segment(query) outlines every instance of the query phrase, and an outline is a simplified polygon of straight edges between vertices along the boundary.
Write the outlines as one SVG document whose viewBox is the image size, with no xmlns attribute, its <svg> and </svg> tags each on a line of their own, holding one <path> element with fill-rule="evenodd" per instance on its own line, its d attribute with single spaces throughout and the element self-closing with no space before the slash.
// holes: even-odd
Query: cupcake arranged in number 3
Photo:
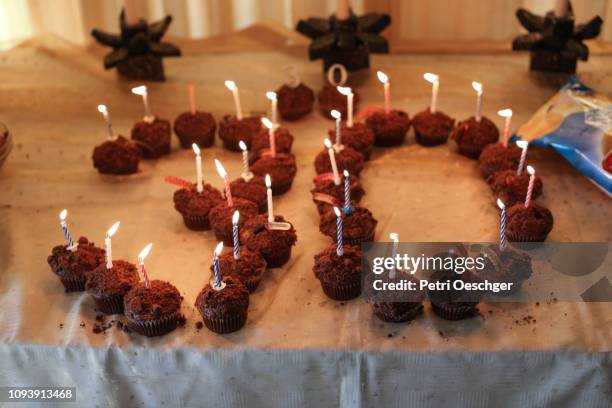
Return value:
<svg viewBox="0 0 612 408">
<path fill-rule="evenodd" d="M 346 95 L 340 92 L 339 87 L 344 87 L 348 78 L 348 73 L 345 67 L 340 64 L 334 64 L 327 70 L 327 78 L 328 82 L 319 92 L 317 96 L 320 110 L 323 115 L 329 118 L 332 118 L 331 114 L 332 110 L 336 110 L 341 113 L 342 116 L 347 116 L 350 107 L 356 107 L 360 99 L 358 92 L 351 92 L 352 105 Z M 339 78 L 337 81 L 336 78 L 339 74 Z"/>
<path fill-rule="evenodd" d="M 132 89 L 133 94 L 142 95 L 145 115 L 142 121 L 137 122 L 134 126 L 131 133 L 131 138 L 137 142 L 145 159 L 159 158 L 170 153 L 171 145 L 171 126 L 168 120 L 158 118 L 151 113 L 146 86 L 143 85 Z"/>
<path fill-rule="evenodd" d="M 213 115 L 207 112 L 196 110 L 195 93 L 195 86 L 192 80 L 189 83 L 189 100 L 190 110 L 182 113 L 174 120 L 174 130 L 183 148 L 190 148 L 194 143 L 202 148 L 213 146 L 216 127 L 216 123 Z"/>
<path fill-rule="evenodd" d="M 232 81 L 225 81 L 226 86 L 232 93 L 236 111 L 235 115 L 224 115 L 219 124 L 219 137 L 222 141 L 225 148 L 232 151 L 240 151 L 239 144 L 241 140 L 249 146 L 250 146 L 253 136 L 261 130 L 260 118 L 256 116 L 250 117 L 244 117 L 242 111 L 242 107 L 239 96 L 239 91 L 237 85 Z"/>
<path fill-rule="evenodd" d="M 221 275 L 225 272 L 220 266 L 219 257 L 223 248 L 223 244 L 221 241 L 215 249 L 213 263 L 213 277 L 212 282 L 206 285 L 198 295 L 196 299 L 195 306 L 201 315 L 207 328 L 212 331 L 219 334 L 224 334 L 234 332 L 240 329 L 245 325 L 247 318 L 249 302 L 249 292 L 246 286 L 239 280 L 234 277 Z"/>
<path fill-rule="evenodd" d="M 415 135 L 418 143 L 425 146 L 434 146 L 446 143 L 450 134 L 453 129 L 455 120 L 442 112 L 437 110 L 437 103 L 439 83 L 440 83 L 438 75 L 427 73 L 424 76 L 425 80 L 432 83 L 432 95 L 430 107 L 426 110 L 415 115 L 412 120 L 412 125 L 415 131 Z"/>
<path fill-rule="evenodd" d="M 278 110 L 283 120 L 297 120 L 311 112 L 313 108 L 314 100 L 314 94 L 313 90 L 303 83 L 298 76 L 297 69 L 293 66 L 291 66 L 286 69 L 290 77 L 290 81 L 286 84 L 282 85 L 276 92 L 278 99 Z"/>
<path fill-rule="evenodd" d="M 108 111 L 105 105 L 98 105 L 98 111 L 104 116 L 108 134 L 108 140 L 94 148 L 92 159 L 94 163 L 94 167 L 102 174 L 123 175 L 132 174 L 138 172 L 138 166 L 142 155 L 139 147 L 135 142 L 120 135 L 115 135 L 113 131 Z"/>
</svg>

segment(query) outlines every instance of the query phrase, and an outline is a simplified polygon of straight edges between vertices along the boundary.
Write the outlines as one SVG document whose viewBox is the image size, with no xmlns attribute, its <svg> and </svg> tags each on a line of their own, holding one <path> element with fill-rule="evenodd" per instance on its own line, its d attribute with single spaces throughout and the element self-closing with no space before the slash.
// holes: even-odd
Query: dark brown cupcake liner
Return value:
<svg viewBox="0 0 612 408">
<path fill-rule="evenodd" d="M 418 143 L 424 146 L 430 147 L 439 145 L 446 144 L 448 139 L 448 136 L 447 136 L 443 138 L 439 137 L 435 137 L 427 135 L 424 135 L 420 133 L 415 131 L 415 133 L 416 139 Z"/>
<path fill-rule="evenodd" d="M 198 231 L 205 231 L 210 229 L 210 225 L 209 221 L 208 216 L 190 216 L 182 215 L 184 223 L 187 228 L 191 230 Z"/>
<path fill-rule="evenodd" d="M 101 297 L 92 296 L 95 304 L 95 308 L 102 313 L 110 315 L 115 314 L 123 314 L 124 308 L 123 295 L 113 295 L 115 296 Z"/>
<path fill-rule="evenodd" d="M 361 281 L 357 280 L 359 281 L 347 284 L 338 284 L 321 281 L 321 285 L 324 293 L 331 299 L 341 301 L 346 300 L 350 300 L 359 297 L 361 293 Z"/>
<path fill-rule="evenodd" d="M 455 321 L 471 318 L 477 316 L 478 312 L 476 305 L 470 306 L 458 303 L 450 303 L 440 304 L 431 302 L 433 312 L 438 316 L 446 320 Z"/>
<path fill-rule="evenodd" d="M 65 288 L 65 292 L 72 292 L 85 291 L 86 276 L 79 276 L 81 277 L 65 278 L 61 277 L 59 278 Z"/>
<path fill-rule="evenodd" d="M 383 321 L 393 323 L 398 323 L 410 321 L 421 315 L 423 312 L 424 308 L 422 304 L 415 304 L 413 308 L 404 313 L 400 315 L 395 315 L 391 316 L 384 313 L 382 309 L 378 308 L 373 305 L 373 312 L 376 317 Z"/>
<path fill-rule="evenodd" d="M 289 181 L 281 184 L 277 184 L 272 186 L 272 192 L 274 196 L 283 194 L 290 190 L 291 187 L 293 182 L 293 178 L 292 177 Z"/>
<path fill-rule="evenodd" d="M 141 142 L 138 143 L 141 148 L 142 154 L 144 159 L 153 159 L 161 157 L 170 153 L 171 147 L 170 140 L 168 142 L 158 146 L 152 147 Z"/>
<path fill-rule="evenodd" d="M 172 314 L 155 320 L 141 321 L 135 320 L 128 317 L 127 320 L 128 327 L 133 331 L 139 334 L 149 337 L 161 336 L 174 330 L 178 325 L 180 314 L 176 312 Z"/>
<path fill-rule="evenodd" d="M 282 251 L 281 255 L 274 258 L 262 254 L 267 264 L 267 268 L 276 268 L 282 266 L 289 261 L 291 255 L 292 247 L 293 246 L 289 246 Z"/>
<path fill-rule="evenodd" d="M 484 147 L 477 147 L 461 145 L 457 145 L 457 151 L 461 154 L 469 158 L 474 159 L 478 159 Z"/>
<path fill-rule="evenodd" d="M 206 148 L 211 147 L 214 143 L 215 132 L 216 128 L 214 126 L 211 130 L 204 135 L 195 137 L 184 135 L 175 131 L 176 134 L 180 142 L 182 148 L 188 149 L 192 148 L 193 143 L 195 143 L 201 148 Z"/>
<path fill-rule="evenodd" d="M 544 235 L 542 238 L 542 236 L 536 237 L 538 236 L 529 236 L 518 234 L 513 233 L 509 231 L 507 231 L 507 239 L 513 242 L 524 242 L 543 243 L 545 240 L 548 234 Z"/>
<path fill-rule="evenodd" d="M 234 332 L 239 330 L 246 324 L 247 316 L 247 310 L 245 310 L 235 314 L 222 318 L 215 319 L 207 318 L 203 316 L 204 323 L 208 329 L 218 334 L 225 334 Z"/>
<path fill-rule="evenodd" d="M 397 146 L 403 144 L 406 138 L 407 129 L 406 131 L 399 131 L 387 132 L 383 134 L 375 134 L 374 145 L 381 147 L 388 147 Z"/>
<path fill-rule="evenodd" d="M 259 276 L 241 280 L 242 283 L 246 286 L 247 290 L 251 293 L 255 291 L 259 285 L 263 277 L 263 273 L 259 275 Z"/>
<path fill-rule="evenodd" d="M 237 151 L 237 152 L 241 151 L 239 144 L 239 141 L 242 140 L 247 144 L 247 147 L 250 147 L 250 136 L 248 141 L 243 139 L 238 140 L 238 139 L 231 137 L 225 137 L 220 134 L 219 136 L 222 141 L 224 148 L 231 151 Z"/>
</svg>

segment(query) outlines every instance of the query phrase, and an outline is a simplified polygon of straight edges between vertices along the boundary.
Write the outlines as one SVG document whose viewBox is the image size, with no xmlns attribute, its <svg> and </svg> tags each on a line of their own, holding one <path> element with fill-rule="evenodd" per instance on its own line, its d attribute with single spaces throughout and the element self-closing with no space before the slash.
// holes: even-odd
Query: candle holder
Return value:
<svg viewBox="0 0 612 408">
<path fill-rule="evenodd" d="M 575 25 L 574 17 L 571 5 L 567 17 L 561 18 L 555 16 L 554 12 L 550 11 L 544 16 L 538 16 L 522 8 L 517 10 L 516 15 L 520 23 L 529 33 L 515 38 L 512 45 L 514 51 L 522 51 L 527 50 L 531 51 L 530 70 L 565 73 L 572 73 L 576 71 L 577 59 L 588 61 L 589 50 L 584 41 L 598 36 L 600 32 L 603 21 L 598 15 L 585 24 Z"/>
<path fill-rule="evenodd" d="M 334 64 L 340 64 L 350 71 L 369 68 L 369 53 L 389 53 L 388 41 L 378 34 L 391 24 L 391 17 L 386 14 L 370 13 L 357 17 L 351 11 L 348 19 L 338 19 L 334 14 L 327 19 L 317 18 L 311 18 L 299 21 L 296 27 L 298 32 L 312 39 L 309 49 L 309 56 L 310 60 L 322 59 L 324 73 Z"/>
<path fill-rule="evenodd" d="M 126 23 L 123 9 L 120 15 L 120 35 L 107 33 L 93 28 L 91 34 L 100 44 L 114 48 L 111 52 L 104 57 L 104 66 L 107 70 L 116 67 L 120 75 L 131 80 L 146 81 L 165 81 L 164 69 L 162 59 L 164 57 L 181 55 L 180 49 L 172 44 L 160 41 L 172 21 L 172 16 L 168 15 L 160 21 L 150 24 L 141 19 L 137 24 L 130 25 Z"/>
</svg>

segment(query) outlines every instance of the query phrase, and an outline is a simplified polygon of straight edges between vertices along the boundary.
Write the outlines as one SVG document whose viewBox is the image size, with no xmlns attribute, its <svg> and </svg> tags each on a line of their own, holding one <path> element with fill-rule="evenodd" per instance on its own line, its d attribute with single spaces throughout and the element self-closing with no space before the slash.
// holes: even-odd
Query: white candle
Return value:
<svg viewBox="0 0 612 408">
<path fill-rule="evenodd" d="M 99 104 L 97 108 L 99 112 L 103 115 L 107 129 L 108 137 L 109 140 L 114 140 L 115 138 L 110 119 L 108 111 L 106 106 L 102 104 Z"/>
<path fill-rule="evenodd" d="M 230 80 L 226 80 L 225 85 L 232 93 L 234 101 L 236 113 L 237 120 L 241 120 L 243 117 L 238 87 L 236 86 L 235 82 Z"/>
<path fill-rule="evenodd" d="M 399 235 L 396 233 L 390 233 L 390 239 L 392 240 L 393 244 L 392 249 L 392 253 L 391 258 L 395 259 L 397 253 L 399 241 Z M 394 279 L 396 275 L 396 270 L 395 265 L 389 272 L 389 277 L 390 279 Z"/>
<path fill-rule="evenodd" d="M 106 262 L 107 269 L 111 269 L 113 267 L 112 260 L 112 244 L 111 239 L 118 229 L 121 222 L 118 221 L 110 227 L 106 234 L 105 239 Z"/>
<path fill-rule="evenodd" d="M 138 24 L 140 20 L 138 6 L 138 0 L 125 0 L 124 11 L 124 15 L 126 24 L 131 26 Z"/>
<path fill-rule="evenodd" d="M 333 110 L 330 112 L 331 116 L 335 119 L 335 147 L 337 151 L 341 150 L 341 114 L 338 110 Z"/>
<path fill-rule="evenodd" d="M 382 82 L 384 87 L 384 109 L 385 113 L 389 113 L 391 109 L 390 92 L 390 85 L 388 76 L 383 72 L 381 71 L 377 71 L 377 76 L 380 82 Z"/>
<path fill-rule="evenodd" d="M 563 19 L 567 17 L 568 16 L 569 8 L 569 1 L 567 0 L 556 0 L 554 8 L 554 16 L 559 19 Z"/>
<path fill-rule="evenodd" d="M 531 166 L 527 166 L 527 171 L 530 175 L 530 176 L 527 193 L 525 203 L 524 205 L 526 209 L 531 203 L 535 180 L 535 169 Z"/>
<path fill-rule="evenodd" d="M 338 0 L 337 5 L 336 18 L 340 20 L 345 20 L 349 18 L 350 16 L 349 0 Z"/>
<path fill-rule="evenodd" d="M 224 182 L 225 192 L 228 207 L 233 207 L 233 200 L 231 192 L 230 183 L 228 175 L 226 171 L 223 166 L 219 160 L 215 159 L 214 162 L 217 170 Z"/>
<path fill-rule="evenodd" d="M 271 102 L 271 117 L 272 123 L 275 127 L 278 125 L 277 116 L 277 95 L 275 92 L 269 91 L 267 93 L 266 91 L 266 96 Z"/>
<path fill-rule="evenodd" d="M 325 145 L 328 150 L 328 154 L 330 159 L 333 175 L 335 185 L 340 185 L 340 179 L 338 171 L 338 169 L 335 157 L 335 153 L 330 140 L 327 137 L 324 142 Z"/>
<path fill-rule="evenodd" d="M 268 223 L 273 223 L 275 220 L 273 212 L 273 200 L 272 198 L 271 179 L 268 173 L 265 177 L 265 182 L 267 189 L 267 199 L 268 219 Z"/>
<path fill-rule="evenodd" d="M 476 122 L 480 122 L 482 118 L 482 105 L 483 87 L 481 83 L 473 81 L 472 84 L 473 89 L 477 92 L 476 112 L 475 116 Z"/>
<path fill-rule="evenodd" d="M 251 180 L 254 176 L 249 167 L 248 152 L 248 148 L 246 144 L 242 141 L 243 140 L 239 141 L 239 146 L 242 151 L 242 157 L 243 167 L 242 178 L 247 182 Z"/>
<path fill-rule="evenodd" d="M 517 175 L 521 175 L 522 172 L 524 167 L 528 146 L 528 142 L 526 141 L 520 140 L 516 142 L 517 146 L 522 149 L 521 155 L 519 163 L 517 170 Z"/>
<path fill-rule="evenodd" d="M 196 143 L 192 144 L 192 148 L 195 154 L 196 172 L 196 189 L 198 193 L 203 193 L 203 182 L 202 165 L 201 152 L 198 145 Z"/>
<path fill-rule="evenodd" d="M 498 111 L 498 115 L 504 117 L 505 119 L 505 125 L 504 129 L 503 144 L 505 148 L 506 146 L 507 148 L 510 134 L 511 118 L 512 120 L 513 111 L 510 109 L 505 109 Z"/>
<path fill-rule="evenodd" d="M 354 127 L 353 126 L 353 103 L 354 95 L 350 87 L 348 87 L 338 86 L 337 89 L 340 93 L 346 96 L 347 96 L 347 126 L 350 128 Z"/>
<path fill-rule="evenodd" d="M 432 83 L 432 90 L 430 110 L 431 113 L 435 113 L 437 108 L 437 101 L 439 85 L 439 76 L 435 74 L 431 73 L 425 73 L 423 77 L 428 82 Z"/>
<path fill-rule="evenodd" d="M 145 115 L 144 120 L 149 123 L 153 122 L 155 118 L 151 113 L 150 107 L 149 105 L 147 88 L 144 84 L 140 86 L 136 87 L 131 90 L 134 94 L 143 96 L 142 97 Z"/>
<path fill-rule="evenodd" d="M 269 142 L 270 150 L 272 156 L 276 156 L 275 132 L 275 128 L 274 123 L 267 118 L 265 118 L 265 117 L 261 119 L 262 124 L 268 129 Z"/>
</svg>

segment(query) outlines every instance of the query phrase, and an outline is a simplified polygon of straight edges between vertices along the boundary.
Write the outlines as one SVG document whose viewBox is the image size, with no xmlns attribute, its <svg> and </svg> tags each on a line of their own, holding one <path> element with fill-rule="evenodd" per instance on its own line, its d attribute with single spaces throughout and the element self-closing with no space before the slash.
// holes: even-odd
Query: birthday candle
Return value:
<svg viewBox="0 0 612 408">
<path fill-rule="evenodd" d="M 268 129 L 269 140 L 270 150 L 272 156 L 276 156 L 275 132 L 275 128 L 274 123 L 267 118 L 265 118 L 265 117 L 261 119 L 262 124 Z"/>
<path fill-rule="evenodd" d="M 198 193 L 202 193 L 203 191 L 203 183 L 202 164 L 201 153 L 199 148 L 197 144 L 193 143 L 195 144 L 192 144 L 192 148 L 196 156 L 195 155 L 196 171 L 196 189 Z"/>
<path fill-rule="evenodd" d="M 275 221 L 273 210 L 272 192 L 271 185 L 271 179 L 268 173 L 265 177 L 265 182 L 267 189 L 267 199 L 268 219 L 268 223 L 271 223 Z"/>
<path fill-rule="evenodd" d="M 60 225 L 67 243 L 67 249 L 74 252 L 77 249 L 78 243 L 76 245 L 73 241 L 70 233 L 68 229 L 66 221 L 67 215 L 67 210 L 63 209 L 60 213 L 59 217 L 60 221 Z"/>
<path fill-rule="evenodd" d="M 344 179 L 344 212 L 348 215 L 351 211 L 352 209 L 350 203 L 351 199 L 350 198 L 350 179 L 349 172 L 346 170 L 343 171 Z"/>
<path fill-rule="evenodd" d="M 188 85 L 189 93 L 189 99 L 190 111 L 192 115 L 195 115 L 196 111 L 195 92 L 195 86 L 193 81 L 189 81 Z"/>
<path fill-rule="evenodd" d="M 482 110 L 482 105 L 483 87 L 481 83 L 473 81 L 472 84 L 473 89 L 477 92 L 477 96 L 476 111 L 475 118 L 477 122 L 480 122 L 482 118 L 481 112 Z"/>
<path fill-rule="evenodd" d="M 498 115 L 499 115 L 505 118 L 505 123 L 503 141 L 503 146 L 507 148 L 509 140 L 510 133 L 511 119 L 512 119 L 513 111 L 509 108 L 498 111 Z"/>
<path fill-rule="evenodd" d="M 106 265 L 107 269 L 111 269 L 113 267 L 112 258 L 112 245 L 111 238 L 116 232 L 121 222 L 118 221 L 110 227 L 106 234 L 105 239 L 106 261 Z"/>
<path fill-rule="evenodd" d="M 145 286 L 148 290 L 150 287 L 150 282 L 147 271 L 146 270 L 144 261 L 145 259 L 148 255 L 151 249 L 153 244 L 149 242 L 149 244 L 145 246 L 138 256 L 138 261 L 140 268 L 140 270 L 144 280 Z"/>
<path fill-rule="evenodd" d="M 353 103 L 354 95 L 350 87 L 338 86 L 337 89 L 340 93 L 346 96 L 347 96 L 347 127 L 352 128 L 353 126 Z"/>
<path fill-rule="evenodd" d="M 226 171 L 223 166 L 219 160 L 215 159 L 214 161 L 218 172 L 224 182 L 225 191 L 228 207 L 233 207 L 233 201 L 231 192 L 230 183 L 227 172 Z"/>
<path fill-rule="evenodd" d="M 144 120 L 149 123 L 153 122 L 155 118 L 151 113 L 150 107 L 149 105 L 147 87 L 144 85 L 132 88 L 132 93 L 142 96 L 143 104 L 145 113 Z"/>
<path fill-rule="evenodd" d="M 531 166 L 527 166 L 527 171 L 530 175 L 530 176 L 527 193 L 525 203 L 524 205 L 526 209 L 531 203 L 531 202 L 533 191 L 535 180 L 535 169 Z"/>
<path fill-rule="evenodd" d="M 266 96 L 271 102 L 271 118 L 272 124 L 276 127 L 278 123 L 277 120 L 277 95 L 275 92 L 269 91 L 267 93 L 266 91 Z"/>
<path fill-rule="evenodd" d="M 501 209 L 500 228 L 500 238 L 499 247 L 500 251 L 504 251 L 506 244 L 506 207 L 504 203 L 498 197 L 497 202 L 497 206 Z"/>
<path fill-rule="evenodd" d="M 221 254 L 223 247 L 223 242 L 219 242 L 216 247 L 214 251 L 213 265 L 213 269 L 215 280 L 213 285 L 213 289 L 217 290 L 221 290 L 224 286 L 221 281 L 221 273 L 219 265 L 219 255 Z"/>
<path fill-rule="evenodd" d="M 341 147 L 341 114 L 338 110 L 333 110 L 330 112 L 331 116 L 335 119 L 335 147 L 337 151 L 339 151 Z"/>
<path fill-rule="evenodd" d="M 521 175 L 522 172 L 524 167 L 528 147 L 528 143 L 529 142 L 520 140 L 516 142 L 517 146 L 522 149 L 520 160 L 517 170 L 517 175 Z"/>
<path fill-rule="evenodd" d="M 328 154 L 330 159 L 334 180 L 334 184 L 336 185 L 340 185 L 340 181 L 334 150 L 332 147 L 331 141 L 327 137 L 324 142 L 324 143 L 328 150 Z"/>
<path fill-rule="evenodd" d="M 115 138 L 110 119 L 108 111 L 106 106 L 102 104 L 99 104 L 97 108 L 99 112 L 103 115 L 107 129 L 108 137 L 109 140 L 114 140 Z"/>
<path fill-rule="evenodd" d="M 380 82 L 382 82 L 384 87 L 384 109 L 385 113 L 389 113 L 391 109 L 390 92 L 390 85 L 388 76 L 383 72 L 381 71 L 377 71 L 377 76 Z"/>
<path fill-rule="evenodd" d="M 225 86 L 231 91 L 234 99 L 236 114 L 237 119 L 240 120 L 243 118 L 241 105 L 240 100 L 238 87 L 236 85 L 234 81 L 226 80 L 225 82 Z"/>
<path fill-rule="evenodd" d="M 397 253 L 399 241 L 399 235 L 396 233 L 390 233 L 390 239 L 392 239 L 393 243 L 392 250 L 392 254 L 391 256 L 394 260 L 397 254 Z M 396 274 L 396 270 L 395 266 L 390 270 L 389 275 L 389 279 L 394 279 Z"/>
<path fill-rule="evenodd" d="M 235 211 L 232 217 L 233 243 L 233 249 L 234 259 L 238 260 L 240 258 L 239 235 L 238 225 L 239 217 L 239 211 Z"/>
<path fill-rule="evenodd" d="M 428 82 L 432 83 L 432 90 L 430 110 L 431 113 L 435 113 L 437 108 L 437 101 L 439 85 L 439 76 L 435 74 L 431 73 L 425 73 L 423 77 Z"/>
<path fill-rule="evenodd" d="M 252 172 L 250 171 L 248 157 L 248 148 L 246 144 L 245 144 L 243 140 L 239 141 L 239 146 L 242 151 L 242 161 L 243 167 L 242 178 L 247 182 L 251 180 L 254 176 Z"/>
<path fill-rule="evenodd" d="M 334 211 L 337 217 L 337 255 L 342 257 L 343 253 L 342 224 L 342 218 L 341 213 L 338 207 L 334 207 Z"/>
</svg>

